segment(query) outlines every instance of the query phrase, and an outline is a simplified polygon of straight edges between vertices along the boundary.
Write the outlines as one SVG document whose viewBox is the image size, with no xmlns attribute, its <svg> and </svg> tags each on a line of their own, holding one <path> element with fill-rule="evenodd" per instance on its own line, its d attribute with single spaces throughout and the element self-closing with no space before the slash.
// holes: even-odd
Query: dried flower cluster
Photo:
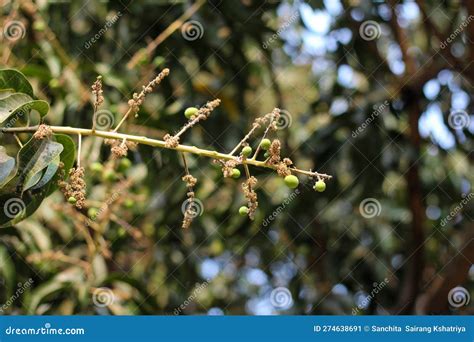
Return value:
<svg viewBox="0 0 474 342">
<path fill-rule="evenodd" d="M 95 82 L 91 85 L 92 92 L 95 97 L 94 104 L 94 110 L 96 111 L 104 101 L 102 85 L 102 76 L 97 76 L 97 78 Z"/>
<path fill-rule="evenodd" d="M 130 141 L 123 139 L 125 140 L 120 141 L 116 139 L 105 139 L 104 143 L 111 146 L 112 158 L 114 159 L 118 159 L 127 155 L 129 149 L 133 150 L 139 145 L 135 142 Z"/>
<path fill-rule="evenodd" d="M 188 174 L 184 176 L 183 175 L 182 179 L 185 183 L 186 182 L 188 188 L 192 188 L 196 185 L 197 181 L 197 179 L 190 174 Z"/>
<path fill-rule="evenodd" d="M 132 113 L 136 115 L 138 113 L 139 109 L 145 98 L 146 94 L 151 93 L 154 87 L 160 84 L 165 77 L 169 75 L 169 69 L 165 68 L 151 81 L 145 86 L 142 86 L 142 90 L 139 94 L 137 93 L 133 93 L 133 98 L 128 101 L 128 105 L 129 105 Z"/>
<path fill-rule="evenodd" d="M 84 180 L 84 173 L 85 171 L 83 167 L 79 167 L 77 168 L 71 168 L 69 172 L 69 178 L 68 182 L 62 180 L 58 182 L 59 187 L 63 193 L 66 199 L 75 198 L 75 205 L 78 209 L 82 209 L 85 205 L 86 184 Z"/>
<path fill-rule="evenodd" d="M 244 195 L 247 200 L 247 206 L 249 210 L 248 213 L 249 218 L 253 220 L 255 215 L 256 210 L 258 206 L 257 194 L 254 190 L 254 186 L 255 187 L 257 183 L 257 179 L 253 176 L 250 176 L 242 185 Z"/>
<path fill-rule="evenodd" d="M 40 140 L 51 137 L 53 133 L 51 127 L 45 124 L 40 124 L 42 125 L 39 125 L 37 130 L 33 135 L 34 138 Z"/>
<path fill-rule="evenodd" d="M 274 166 L 279 176 L 283 177 L 287 176 L 291 174 L 289 167 L 294 163 L 289 158 L 285 158 L 281 161 L 281 154 L 280 156 L 281 148 L 281 144 L 279 140 L 275 138 L 272 143 L 268 151 L 269 156 L 266 162 L 271 165 Z"/>
<path fill-rule="evenodd" d="M 187 167 L 186 165 L 186 170 L 187 174 L 181 178 L 186 184 L 188 188 L 186 205 L 182 224 L 182 228 L 186 229 L 189 228 L 193 220 L 197 215 L 194 200 L 195 202 L 195 194 L 192 188 L 197 184 L 197 179 L 188 173 Z"/>
<path fill-rule="evenodd" d="M 220 161 L 222 164 L 222 170 L 224 177 L 228 178 L 233 176 L 233 169 L 240 163 L 236 160 L 229 160 L 227 161 Z"/>
<path fill-rule="evenodd" d="M 183 126 L 183 127 L 178 133 L 173 136 L 169 134 L 166 134 L 163 139 L 165 141 L 167 148 L 176 148 L 179 144 L 179 137 L 187 130 L 192 127 L 199 122 L 207 119 L 210 115 L 213 110 L 220 105 L 221 101 L 220 99 L 216 99 L 206 103 L 203 107 L 200 108 L 195 115 L 192 115 L 187 124 Z"/>
<path fill-rule="evenodd" d="M 163 139 L 165 142 L 167 147 L 171 148 L 175 148 L 179 145 L 179 141 L 180 141 L 179 137 L 173 136 L 169 135 L 171 134 L 166 134 Z"/>
</svg>

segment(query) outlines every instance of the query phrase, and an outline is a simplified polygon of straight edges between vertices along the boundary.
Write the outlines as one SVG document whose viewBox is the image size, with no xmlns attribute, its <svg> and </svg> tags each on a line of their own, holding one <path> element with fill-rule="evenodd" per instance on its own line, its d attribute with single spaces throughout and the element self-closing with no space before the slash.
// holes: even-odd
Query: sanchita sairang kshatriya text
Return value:
<svg viewBox="0 0 474 342">
<path fill-rule="evenodd" d="M 426 334 L 435 333 L 458 333 L 456 334 L 466 333 L 466 326 L 450 325 L 375 325 L 364 325 L 366 326 L 358 325 L 314 325 L 313 331 L 317 333 L 334 332 L 346 333 L 344 332 L 389 333 L 428 333 Z"/>
</svg>

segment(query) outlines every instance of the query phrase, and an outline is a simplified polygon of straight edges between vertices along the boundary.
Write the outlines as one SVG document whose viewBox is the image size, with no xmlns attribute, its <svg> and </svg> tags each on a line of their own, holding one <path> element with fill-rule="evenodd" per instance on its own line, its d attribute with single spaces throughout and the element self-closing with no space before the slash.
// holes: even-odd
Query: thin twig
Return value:
<svg viewBox="0 0 474 342">
<path fill-rule="evenodd" d="M 264 132 L 263 136 L 262 136 L 254 154 L 251 159 L 256 159 L 261 148 L 261 144 L 263 140 L 267 137 L 268 133 L 272 127 L 273 122 L 275 121 L 276 115 L 272 113 L 272 117 L 267 127 Z"/>
<path fill-rule="evenodd" d="M 177 19 L 172 23 L 161 33 L 152 41 L 148 45 L 144 50 L 139 50 L 131 59 L 127 64 L 127 69 L 132 69 L 142 60 L 144 55 L 151 55 L 156 48 L 174 32 L 183 25 L 183 23 L 191 17 L 205 2 L 205 0 L 199 0 L 190 7 Z"/>
<path fill-rule="evenodd" d="M 79 132 L 78 137 L 78 150 L 77 163 L 77 167 L 80 168 L 81 162 L 81 156 L 82 140 L 82 136 Z"/>
<path fill-rule="evenodd" d="M 23 146 L 23 145 L 21 141 L 17 135 L 18 134 L 14 134 L 14 138 L 15 138 L 21 149 Z"/>
</svg>

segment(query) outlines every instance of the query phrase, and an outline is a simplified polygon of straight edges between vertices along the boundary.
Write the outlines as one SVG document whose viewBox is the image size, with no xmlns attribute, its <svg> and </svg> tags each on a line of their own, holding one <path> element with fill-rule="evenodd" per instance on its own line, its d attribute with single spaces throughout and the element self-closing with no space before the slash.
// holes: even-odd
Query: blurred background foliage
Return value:
<svg viewBox="0 0 474 342">
<path fill-rule="evenodd" d="M 474 292 L 473 202 L 461 203 L 472 191 L 472 138 L 474 119 L 458 130 L 447 123 L 450 112 L 472 113 L 474 24 L 469 22 L 449 43 L 445 42 L 474 11 L 471 1 L 262 1 L 246 0 L 224 1 L 51 1 L 3 0 L 0 23 L 4 28 L 11 20 L 22 22 L 26 34 L 15 41 L 2 38 L 1 59 L 3 66 L 20 69 L 34 86 L 37 96 L 52 104 L 47 123 L 90 128 L 93 110 L 90 86 L 98 74 L 103 75 L 105 108 L 115 114 L 116 123 L 127 109 L 127 100 L 164 67 L 170 67 L 171 75 L 146 100 L 137 118 L 128 120 L 121 131 L 156 138 L 178 130 L 185 121 L 183 110 L 219 96 L 223 103 L 204 124 L 193 129 L 182 142 L 220 151 L 230 151 L 245 133 L 255 117 L 279 107 L 291 114 L 291 127 L 277 133 L 283 144 L 283 155 L 291 157 L 299 167 L 334 175 L 323 194 L 313 192 L 311 180 L 301 178 L 299 193 L 281 208 L 283 201 L 292 193 L 275 174 L 252 168 L 259 181 L 259 211 L 253 222 L 236 214 L 243 201 L 238 181 L 225 179 L 209 159 L 188 157 L 191 173 L 198 178 L 196 193 L 205 209 L 188 230 L 181 230 L 181 205 L 186 196 L 181 160 L 175 152 L 142 146 L 128 155 L 134 165 L 113 183 L 86 167 L 89 208 L 105 208 L 93 229 L 86 227 L 87 217 L 66 203 L 59 192 L 46 199 L 33 217 L 0 232 L 1 303 L 5 302 L 16 292 L 17 284 L 32 279 L 32 285 L 3 312 L 9 314 L 173 314 L 182 305 L 179 314 L 354 314 L 472 313 L 472 302 L 459 308 L 448 305 L 448 292 L 457 285 Z M 82 165 L 108 160 L 109 152 L 97 138 L 83 138 Z M 288 288 L 293 298 L 284 308 L 272 306 L 271 293 L 277 287 Z M 379 214 L 369 219 L 360 214 L 360 202 L 371 197 L 381 204 Z M 183 21 L 196 20 L 202 27 L 201 37 L 191 41 L 183 38 Z M 111 289 L 114 301 L 99 306 L 92 299 L 98 288 Z M 377 36 L 366 38 L 360 27 L 371 19 Z M 16 148 L 13 138 L 4 134 L 1 144 Z M 461 205 L 446 225 L 441 222 Z M 369 119 L 362 132 L 354 134 Z M 372 292 L 381 283 L 383 290 Z"/>
</svg>

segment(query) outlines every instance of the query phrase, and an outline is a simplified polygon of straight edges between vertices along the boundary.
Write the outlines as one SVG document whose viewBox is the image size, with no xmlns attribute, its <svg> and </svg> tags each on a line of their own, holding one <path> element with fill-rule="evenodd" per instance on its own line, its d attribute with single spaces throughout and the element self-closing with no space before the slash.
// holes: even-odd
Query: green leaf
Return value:
<svg viewBox="0 0 474 342">
<path fill-rule="evenodd" d="M 7 155 L 5 148 L 2 146 L 0 146 L 0 186 L 6 181 L 11 172 L 14 168 L 15 164 L 15 159 L 12 157 Z"/>
<path fill-rule="evenodd" d="M 0 72 L 0 92 L 23 93 L 28 95 L 33 98 L 34 98 L 33 90 L 31 85 L 26 78 L 22 73 L 16 70 L 10 69 L 2 69 Z"/>
<path fill-rule="evenodd" d="M 30 161 L 26 167 L 27 171 L 24 182 L 23 187 L 23 191 L 27 190 L 33 186 L 38 183 L 42 176 L 42 171 L 48 167 L 60 154 L 63 150 L 63 146 L 59 143 L 52 141 L 46 140 L 42 140 L 46 142 L 43 149 L 41 150 L 39 156 L 37 152 L 34 158 Z M 58 164 L 59 166 L 59 159 Z"/>
<path fill-rule="evenodd" d="M 60 157 L 59 155 L 54 158 L 54 159 L 47 167 L 45 171 L 41 175 L 41 180 L 35 185 L 31 188 L 32 190 L 37 189 L 38 189 L 44 186 L 54 177 L 59 166 L 60 161 Z"/>
<path fill-rule="evenodd" d="M 0 99 L 0 126 L 13 126 L 20 119 L 27 116 L 31 110 L 36 110 L 42 118 L 48 113 L 49 109 L 49 105 L 46 101 L 40 100 L 33 100 L 29 95 L 21 93 L 14 93 L 4 98 Z"/>
<path fill-rule="evenodd" d="M 41 204 L 43 200 L 58 188 L 57 184 L 62 174 L 67 175 L 75 160 L 75 145 L 73 141 L 68 135 L 57 134 L 52 136 L 52 140 L 43 140 L 31 139 L 20 151 L 17 157 L 18 165 L 15 176 L 4 186 L 0 190 L 0 228 L 10 226 L 24 219 L 34 213 Z M 57 168 L 53 178 L 50 174 L 49 163 L 57 163 L 57 151 L 60 150 L 59 158 L 63 166 L 61 169 Z M 36 175 L 38 170 L 42 178 L 36 183 L 32 180 L 28 181 L 26 176 L 29 172 Z M 25 180 L 27 186 L 36 185 L 25 190 Z"/>
<path fill-rule="evenodd" d="M 10 256 L 6 247 L 0 244 L 0 273 L 2 277 L 1 285 L 5 286 L 6 292 L 6 296 L 11 297 L 14 291 L 16 284 L 16 273 L 15 266 Z"/>
</svg>

